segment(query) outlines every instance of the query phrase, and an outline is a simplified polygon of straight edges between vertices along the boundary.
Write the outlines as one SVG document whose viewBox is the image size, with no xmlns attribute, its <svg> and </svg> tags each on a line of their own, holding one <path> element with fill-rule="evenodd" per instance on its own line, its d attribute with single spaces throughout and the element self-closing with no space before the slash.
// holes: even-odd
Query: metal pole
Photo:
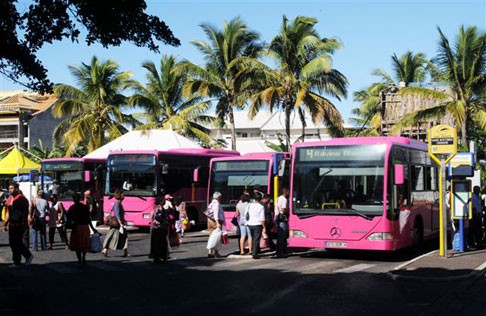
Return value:
<svg viewBox="0 0 486 316">
<path fill-rule="evenodd" d="M 440 226 L 440 256 L 447 258 L 447 220 L 448 216 L 446 207 L 444 207 L 446 198 L 446 173 L 445 162 L 444 158 L 441 158 L 441 166 L 440 189 L 440 215 L 441 219 Z"/>
</svg>

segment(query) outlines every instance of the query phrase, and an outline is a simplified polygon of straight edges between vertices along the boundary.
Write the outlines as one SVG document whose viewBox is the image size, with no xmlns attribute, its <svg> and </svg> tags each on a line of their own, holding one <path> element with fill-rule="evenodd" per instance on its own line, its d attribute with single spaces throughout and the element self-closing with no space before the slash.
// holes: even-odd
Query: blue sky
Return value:
<svg viewBox="0 0 486 316">
<path fill-rule="evenodd" d="M 370 75 L 374 68 L 382 68 L 391 74 L 391 57 L 394 52 L 399 56 L 409 50 L 423 53 L 430 58 L 435 56 L 437 51 L 438 33 L 438 25 L 450 41 L 454 42 L 460 26 L 476 26 L 482 31 L 486 31 L 486 0 L 456 1 L 345 1 L 217 1 L 199 0 L 189 1 L 147 0 L 148 13 L 156 15 L 166 22 L 182 45 L 175 47 L 161 45 L 161 53 L 173 54 L 198 64 L 202 64 L 201 56 L 190 43 L 191 40 L 206 39 L 199 26 L 203 22 L 222 28 L 224 23 L 239 15 L 252 29 L 260 33 L 263 40 L 269 42 L 278 32 L 284 15 L 291 19 L 299 15 L 313 16 L 320 22 L 315 26 L 321 37 L 337 37 L 345 45 L 333 55 L 334 67 L 342 72 L 350 82 L 347 99 L 340 101 L 332 100 L 347 122 L 352 108 L 360 106 L 352 100 L 352 92 L 365 88 L 379 78 Z M 133 71 L 134 78 L 143 82 L 145 75 L 140 63 L 148 60 L 158 63 L 161 56 L 130 44 L 124 44 L 120 47 L 105 49 L 98 45 L 87 46 L 83 43 L 75 44 L 65 41 L 46 46 L 38 54 L 48 71 L 50 79 L 57 83 L 75 84 L 68 70 L 67 65 L 88 63 L 94 54 L 101 59 L 112 59 L 119 63 L 121 71 Z M 0 90 L 22 89 L 24 88 L 0 77 Z"/>
</svg>

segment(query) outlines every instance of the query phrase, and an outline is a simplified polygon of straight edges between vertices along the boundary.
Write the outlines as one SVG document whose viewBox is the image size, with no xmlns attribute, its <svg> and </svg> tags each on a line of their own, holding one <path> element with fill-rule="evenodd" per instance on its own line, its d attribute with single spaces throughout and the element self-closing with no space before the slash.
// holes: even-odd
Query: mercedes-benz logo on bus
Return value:
<svg viewBox="0 0 486 316">
<path fill-rule="evenodd" d="M 335 238 L 335 239 L 340 237 L 341 235 L 341 229 L 337 227 L 333 227 L 330 231 L 330 233 L 331 237 Z"/>
</svg>

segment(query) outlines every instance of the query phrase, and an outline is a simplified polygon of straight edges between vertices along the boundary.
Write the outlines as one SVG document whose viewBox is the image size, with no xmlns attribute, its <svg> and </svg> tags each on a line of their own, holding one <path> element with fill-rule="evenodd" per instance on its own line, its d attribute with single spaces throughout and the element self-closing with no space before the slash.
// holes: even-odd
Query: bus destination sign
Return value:
<svg viewBox="0 0 486 316">
<path fill-rule="evenodd" d="M 385 145 L 359 145 L 357 146 L 329 146 L 305 148 L 299 148 L 298 152 L 300 161 L 354 161 L 358 160 L 361 161 L 384 161 Z"/>
</svg>

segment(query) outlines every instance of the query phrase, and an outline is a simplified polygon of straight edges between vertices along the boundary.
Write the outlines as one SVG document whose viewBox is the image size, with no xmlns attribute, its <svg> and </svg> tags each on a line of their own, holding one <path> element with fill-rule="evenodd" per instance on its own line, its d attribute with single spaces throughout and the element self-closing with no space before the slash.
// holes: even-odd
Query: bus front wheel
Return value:
<svg viewBox="0 0 486 316">
<path fill-rule="evenodd" d="M 412 233 L 413 243 L 414 246 L 418 246 L 422 245 L 424 236 L 424 232 L 422 219 L 419 217 L 417 217 L 414 222 L 413 229 Z"/>
</svg>

